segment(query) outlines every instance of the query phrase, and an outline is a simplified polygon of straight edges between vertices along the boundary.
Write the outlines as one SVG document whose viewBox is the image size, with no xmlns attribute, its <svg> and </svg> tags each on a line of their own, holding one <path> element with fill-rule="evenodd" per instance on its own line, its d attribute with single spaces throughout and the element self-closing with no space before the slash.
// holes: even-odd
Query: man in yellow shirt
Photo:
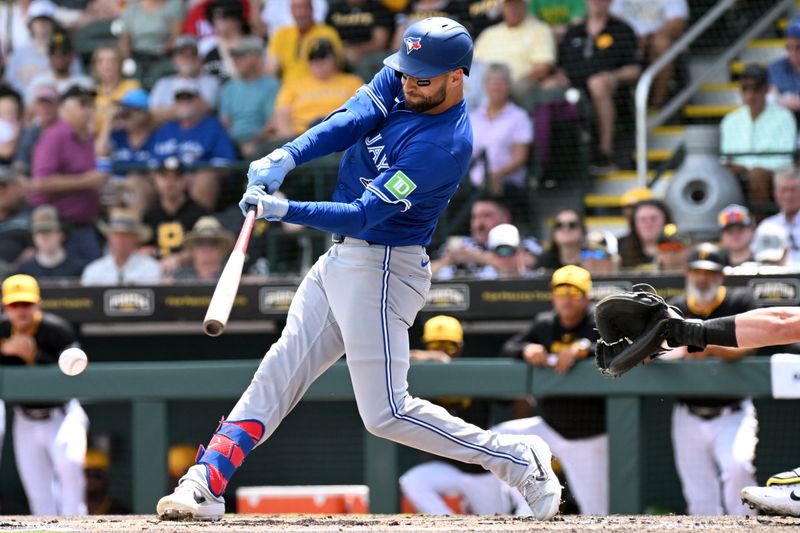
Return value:
<svg viewBox="0 0 800 533">
<path fill-rule="evenodd" d="M 283 84 L 277 96 L 275 114 L 276 138 L 293 137 L 302 133 L 343 104 L 363 84 L 363 80 L 357 76 L 340 72 L 341 56 L 337 54 L 333 44 L 327 40 L 322 39 L 311 42 L 308 58 L 310 73 L 300 78 Z"/>
<path fill-rule="evenodd" d="M 313 18 L 313 12 L 311 0 L 291 0 L 290 6 L 295 25 L 281 28 L 274 35 L 268 44 L 265 68 L 266 73 L 280 78 L 283 83 L 292 82 L 309 74 L 309 68 L 308 55 L 310 46 L 315 40 L 324 39 L 330 41 L 335 49 L 337 56 L 342 57 L 343 47 L 337 31 L 329 25 L 315 22 Z"/>
<path fill-rule="evenodd" d="M 500 63 L 508 66 L 511 71 L 514 93 L 526 92 L 532 87 L 547 87 L 547 79 L 553 75 L 556 62 L 556 48 L 554 36 L 549 26 L 528 14 L 526 0 L 504 0 L 502 7 L 503 22 L 488 27 L 479 35 L 475 42 L 474 58 L 484 64 Z"/>
</svg>

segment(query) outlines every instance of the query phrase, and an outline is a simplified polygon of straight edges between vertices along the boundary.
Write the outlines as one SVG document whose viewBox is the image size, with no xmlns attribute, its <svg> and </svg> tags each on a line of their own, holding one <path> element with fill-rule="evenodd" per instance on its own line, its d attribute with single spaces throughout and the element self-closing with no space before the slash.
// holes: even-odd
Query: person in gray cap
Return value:
<svg viewBox="0 0 800 533">
<path fill-rule="evenodd" d="M 745 515 L 754 513 L 741 502 L 740 489 L 755 484 L 753 464 L 757 439 L 758 423 L 752 401 L 748 398 L 734 397 L 718 398 L 678 398 L 672 414 L 672 439 L 676 465 L 687 506 L 687 513 L 694 515 Z M 724 285 L 724 254 L 718 246 L 707 242 L 696 245 L 690 254 L 686 274 L 686 294 L 672 299 L 670 303 L 676 306 L 686 318 L 697 319 L 721 318 L 745 312 L 758 307 L 750 291 L 743 289 L 733 289 Z M 710 345 L 699 351 L 689 351 L 685 346 L 666 353 L 664 358 L 697 360 L 714 358 L 726 361 L 738 360 L 752 353 L 753 349 Z"/>
<path fill-rule="evenodd" d="M 182 80 L 190 80 L 196 83 L 203 103 L 207 106 L 207 110 L 212 110 L 216 108 L 220 89 L 219 79 L 202 71 L 202 60 L 198 51 L 198 42 L 196 37 L 189 35 L 182 35 L 176 39 L 172 57 L 172 61 L 176 74 L 160 78 L 153 87 L 150 96 L 150 110 L 157 122 L 161 123 L 175 118 L 174 99 L 176 85 Z"/>
<path fill-rule="evenodd" d="M 260 145 L 271 138 L 274 132 L 274 127 L 271 121 L 276 98 L 280 85 L 278 79 L 263 73 L 264 42 L 259 38 L 254 36 L 248 36 L 239 40 L 230 50 L 238 76 L 225 82 L 221 93 L 219 114 L 230 135 L 238 145 L 243 155 L 252 156 Z"/>
<path fill-rule="evenodd" d="M 0 274 L 9 269 L 14 263 L 18 261 L 25 250 L 29 248 L 31 243 L 28 228 L 28 212 L 27 207 L 22 200 L 22 191 L 17 181 L 16 173 L 8 166 L 0 164 Z"/>
<path fill-rule="evenodd" d="M 750 64 L 745 69 L 740 79 L 743 106 L 727 114 L 720 123 L 720 149 L 728 168 L 742 179 L 746 186 L 749 202 L 753 208 L 763 209 L 771 200 L 770 188 L 774 173 L 781 168 L 792 164 L 797 128 L 793 114 L 785 108 L 767 101 L 769 88 L 766 68 L 757 64 Z"/>
<path fill-rule="evenodd" d="M 80 278 L 81 274 L 86 263 L 68 254 L 64 246 L 65 236 L 56 208 L 49 205 L 42 205 L 33 210 L 30 219 L 30 230 L 35 250 L 34 257 L 20 264 L 18 268 L 18 273 L 26 274 L 39 279 L 68 278 Z"/>
</svg>

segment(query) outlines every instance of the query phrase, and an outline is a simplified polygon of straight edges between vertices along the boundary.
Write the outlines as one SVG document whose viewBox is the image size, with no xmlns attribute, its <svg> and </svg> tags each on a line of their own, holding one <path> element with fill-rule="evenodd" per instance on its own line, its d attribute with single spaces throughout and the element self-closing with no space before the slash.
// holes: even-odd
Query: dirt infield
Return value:
<svg viewBox="0 0 800 533">
<path fill-rule="evenodd" d="M 293 532 L 314 533 L 318 532 L 431 531 L 468 531 L 517 532 L 525 531 L 570 532 L 593 531 L 616 532 L 680 532 L 711 531 L 788 532 L 797 533 L 800 529 L 800 519 L 777 517 L 704 517 L 682 516 L 615 516 L 609 517 L 569 516 L 557 517 L 553 522 L 541 523 L 530 519 L 507 517 L 481 517 L 467 516 L 441 517 L 416 515 L 231 515 L 216 523 L 192 522 L 161 522 L 151 515 L 139 516 L 115 516 L 71 518 L 16 516 L 0 516 L 0 532 L 78 531 L 83 532 L 168 532 L 185 533 L 198 531 L 203 533 L 266 532 Z"/>
</svg>

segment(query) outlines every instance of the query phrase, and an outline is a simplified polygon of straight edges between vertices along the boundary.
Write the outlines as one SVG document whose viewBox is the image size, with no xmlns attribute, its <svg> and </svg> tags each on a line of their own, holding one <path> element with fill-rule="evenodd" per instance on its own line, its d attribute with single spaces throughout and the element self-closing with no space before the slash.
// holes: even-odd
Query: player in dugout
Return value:
<svg viewBox="0 0 800 533">
<path fill-rule="evenodd" d="M 521 491 L 535 518 L 548 521 L 558 512 L 562 489 L 550 465 L 551 452 L 543 440 L 535 436 L 510 436 L 482 429 L 449 414 L 444 408 L 408 394 L 409 344 L 408 329 L 425 303 L 432 276 L 426 251 L 440 217 L 467 170 L 472 153 L 472 131 L 464 98 L 464 77 L 471 69 L 473 42 L 464 26 L 445 17 L 431 17 L 412 24 L 406 31 L 399 51 L 384 60 L 385 67 L 336 111 L 302 135 L 249 166 L 247 189 L 240 204 L 244 213 L 255 207 L 258 217 L 300 224 L 332 233 L 334 244 L 311 268 L 295 293 L 281 338 L 269 349 L 245 392 L 173 493 L 162 498 L 156 506 L 160 519 L 221 519 L 225 509 L 223 495 L 229 480 L 251 450 L 268 439 L 313 381 L 345 353 L 359 414 L 370 433 L 437 455 L 482 466 Z M 287 173 L 297 166 L 321 156 L 345 149 L 332 202 L 293 202 L 274 195 Z"/>
<path fill-rule="evenodd" d="M 67 402 L 47 401 L 21 403 L 14 406 L 13 440 L 17 469 L 33 515 L 84 515 L 88 513 L 85 497 L 86 479 L 83 467 L 87 446 L 88 417 L 78 401 L 74 399 Z M 2 297 L 3 313 L 0 317 L 0 365 L 14 366 L 55 365 L 61 352 L 79 344 L 73 327 L 65 320 L 40 308 L 40 289 L 36 278 L 23 274 L 7 277 L 2 284 Z"/>
</svg>

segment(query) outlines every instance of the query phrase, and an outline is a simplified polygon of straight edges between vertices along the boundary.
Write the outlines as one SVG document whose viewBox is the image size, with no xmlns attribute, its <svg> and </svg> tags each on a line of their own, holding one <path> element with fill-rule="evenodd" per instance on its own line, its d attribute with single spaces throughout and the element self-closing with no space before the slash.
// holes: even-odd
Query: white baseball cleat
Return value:
<svg viewBox="0 0 800 533">
<path fill-rule="evenodd" d="M 529 436 L 525 438 L 530 448 L 532 456 L 531 464 L 522 483 L 518 488 L 530 507 L 532 514 L 536 519 L 544 521 L 552 519 L 558 512 L 560 506 L 562 487 L 551 466 L 552 454 L 547 444 L 539 436 Z"/>
<path fill-rule="evenodd" d="M 213 496 L 207 488 L 191 480 L 187 479 L 180 483 L 172 494 L 162 497 L 157 504 L 157 514 L 160 520 L 174 521 L 179 520 L 191 520 L 216 521 L 221 519 L 225 511 L 224 499 Z"/>
<path fill-rule="evenodd" d="M 765 487 L 753 486 L 742 488 L 741 495 L 743 502 L 767 514 L 800 517 L 800 468 L 794 470 L 778 474 L 770 478 Z"/>
</svg>

